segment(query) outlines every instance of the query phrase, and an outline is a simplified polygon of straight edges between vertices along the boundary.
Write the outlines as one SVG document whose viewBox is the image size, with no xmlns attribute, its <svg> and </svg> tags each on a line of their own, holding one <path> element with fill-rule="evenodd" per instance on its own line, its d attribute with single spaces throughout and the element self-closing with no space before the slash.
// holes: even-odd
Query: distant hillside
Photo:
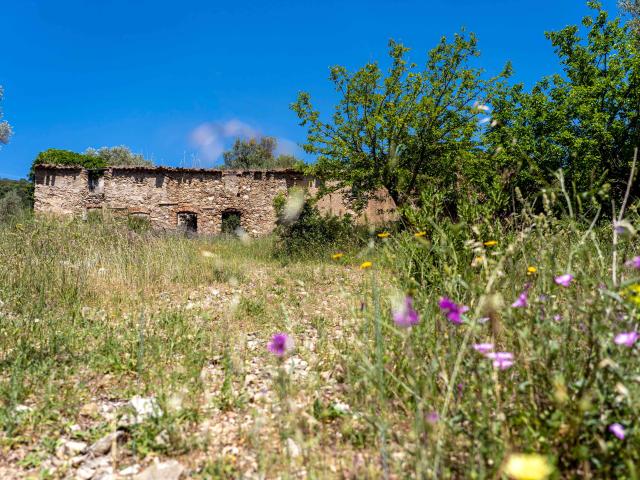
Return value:
<svg viewBox="0 0 640 480">
<path fill-rule="evenodd" d="M 24 206 L 31 206 L 32 202 L 32 183 L 25 179 L 15 180 L 0 178 L 0 199 L 1 199 L 10 192 L 15 192 L 20 198 Z"/>
</svg>

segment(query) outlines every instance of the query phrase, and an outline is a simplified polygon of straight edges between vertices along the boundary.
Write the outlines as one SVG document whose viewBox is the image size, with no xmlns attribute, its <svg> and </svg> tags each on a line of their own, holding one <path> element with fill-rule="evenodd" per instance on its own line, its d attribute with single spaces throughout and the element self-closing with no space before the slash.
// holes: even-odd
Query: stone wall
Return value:
<svg viewBox="0 0 640 480">
<path fill-rule="evenodd" d="M 292 170 L 250 170 L 246 171 L 172 168 L 166 167 L 113 167 L 98 171 L 88 171 L 83 168 L 40 165 L 35 168 L 35 212 L 83 216 L 92 211 L 109 211 L 116 215 L 126 215 L 148 219 L 153 227 L 170 231 L 179 229 L 186 219 L 195 219 L 199 234 L 220 234 L 223 216 L 228 212 L 240 215 L 240 223 L 244 230 L 254 236 L 266 234 L 274 229 L 276 222 L 273 200 L 278 194 L 287 192 L 293 186 L 305 188 L 312 194 L 317 191 L 314 180 Z M 359 219 L 375 223 L 391 219 L 395 214 L 394 202 L 386 195 L 370 203 Z M 351 212 L 343 195 L 335 193 L 320 199 L 319 206 L 322 212 L 340 215 Z"/>
</svg>

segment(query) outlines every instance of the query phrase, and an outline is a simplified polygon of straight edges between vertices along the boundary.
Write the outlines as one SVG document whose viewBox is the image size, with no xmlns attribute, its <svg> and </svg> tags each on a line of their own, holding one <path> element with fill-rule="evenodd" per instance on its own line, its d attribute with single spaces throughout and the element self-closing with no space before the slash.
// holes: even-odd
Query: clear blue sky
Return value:
<svg viewBox="0 0 640 480">
<path fill-rule="evenodd" d="M 411 59 L 419 64 L 441 35 L 451 35 L 463 26 L 478 35 L 484 69 L 495 74 L 509 58 L 514 64 L 515 78 L 529 84 L 541 76 L 558 70 L 555 56 L 543 32 L 578 23 L 588 10 L 583 0 L 447 0 L 357 1 L 343 0 L 249 1 L 81 0 L 0 0 L 0 29 L 3 45 L 0 60 L 0 85 L 5 86 L 4 115 L 16 131 L 9 144 L 0 150 L 0 177 L 24 178 L 36 153 L 49 147 L 83 151 L 87 148 L 125 144 L 164 165 L 213 166 L 221 147 L 228 146 L 234 135 L 255 132 L 280 138 L 284 150 L 290 151 L 306 137 L 289 106 L 300 90 L 308 90 L 321 113 L 329 112 L 336 98 L 328 78 L 328 66 L 339 63 L 353 69 L 368 61 L 385 58 L 388 39 L 393 37 L 411 47 Z M 202 149 L 193 141 L 202 136 L 213 143 Z M 614 15 L 616 2 L 608 0 L 603 3 Z"/>
</svg>

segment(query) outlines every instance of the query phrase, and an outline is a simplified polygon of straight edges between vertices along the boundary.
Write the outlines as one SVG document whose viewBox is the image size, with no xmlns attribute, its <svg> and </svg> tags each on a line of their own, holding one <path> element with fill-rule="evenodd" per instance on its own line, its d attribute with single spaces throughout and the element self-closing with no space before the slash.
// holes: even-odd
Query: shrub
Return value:
<svg viewBox="0 0 640 480">
<path fill-rule="evenodd" d="M 0 198 L 4 197 L 8 193 L 12 191 L 16 193 L 20 199 L 24 208 L 30 208 L 33 203 L 33 184 L 25 179 L 16 180 L 6 179 L 0 179 Z"/>
<path fill-rule="evenodd" d="M 34 165 L 39 164 L 52 164 L 57 165 L 80 166 L 89 169 L 106 167 L 107 165 L 102 157 L 82 154 L 67 150 L 53 149 L 49 149 L 39 153 L 34 162 Z"/>
<path fill-rule="evenodd" d="M 13 218 L 21 216 L 24 212 L 26 208 L 25 202 L 15 190 L 10 190 L 0 198 L 0 222 L 5 222 Z"/>
<path fill-rule="evenodd" d="M 32 182 L 34 178 L 34 169 L 36 165 L 48 164 L 51 165 L 77 166 L 89 169 L 104 168 L 107 166 L 104 159 L 82 154 L 67 150 L 55 149 L 48 149 L 39 153 L 33 162 L 29 175 L 29 178 Z"/>
<path fill-rule="evenodd" d="M 297 257 L 320 256 L 337 249 L 352 248 L 362 243 L 365 237 L 354 224 L 350 216 L 339 217 L 330 215 L 322 215 L 313 202 L 308 200 L 304 201 L 298 217 L 292 221 L 285 221 L 282 216 L 285 209 L 285 198 L 281 196 L 274 199 L 274 206 L 279 217 L 276 233 L 277 239 L 275 247 L 275 255 L 279 257 Z"/>
</svg>

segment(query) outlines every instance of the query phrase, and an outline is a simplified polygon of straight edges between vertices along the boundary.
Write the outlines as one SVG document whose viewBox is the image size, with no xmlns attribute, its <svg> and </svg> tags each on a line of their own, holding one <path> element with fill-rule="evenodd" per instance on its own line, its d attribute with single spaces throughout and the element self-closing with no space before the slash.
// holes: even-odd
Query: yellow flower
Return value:
<svg viewBox="0 0 640 480">
<path fill-rule="evenodd" d="M 386 238 L 390 236 L 390 233 L 388 232 L 382 232 L 377 234 L 377 236 L 380 238 Z"/>
<path fill-rule="evenodd" d="M 373 266 L 371 261 L 365 261 L 360 265 L 360 269 L 365 270 L 363 269 L 367 269 Z"/>
<path fill-rule="evenodd" d="M 491 247 L 497 245 L 498 242 L 495 240 L 492 240 L 484 242 L 484 246 L 489 247 Z"/>
<path fill-rule="evenodd" d="M 544 480 L 550 475 L 553 469 L 544 456 L 537 454 L 511 454 L 508 459 L 505 468 L 505 473 L 510 477 L 517 480 Z"/>
<path fill-rule="evenodd" d="M 202 256 L 208 258 L 213 257 L 214 255 L 211 251 L 203 250 L 202 249 L 201 254 Z"/>
<path fill-rule="evenodd" d="M 620 292 L 620 294 L 624 299 L 629 301 L 639 306 L 640 306 L 640 284 L 632 284 L 627 287 Z"/>
<path fill-rule="evenodd" d="M 337 260 L 343 257 L 344 254 L 339 252 L 334 254 L 330 257 L 334 260 Z"/>
<path fill-rule="evenodd" d="M 484 262 L 484 257 L 482 256 L 477 256 L 476 258 L 475 256 L 471 263 L 471 266 L 475 268 L 481 266 Z"/>
<path fill-rule="evenodd" d="M 419 231 L 414 234 L 415 238 L 416 236 L 417 238 L 426 236 L 426 231 Z"/>
<path fill-rule="evenodd" d="M 536 273 L 537 273 L 537 267 L 533 266 L 528 266 L 527 269 L 527 273 L 528 275 L 532 275 Z"/>
</svg>

